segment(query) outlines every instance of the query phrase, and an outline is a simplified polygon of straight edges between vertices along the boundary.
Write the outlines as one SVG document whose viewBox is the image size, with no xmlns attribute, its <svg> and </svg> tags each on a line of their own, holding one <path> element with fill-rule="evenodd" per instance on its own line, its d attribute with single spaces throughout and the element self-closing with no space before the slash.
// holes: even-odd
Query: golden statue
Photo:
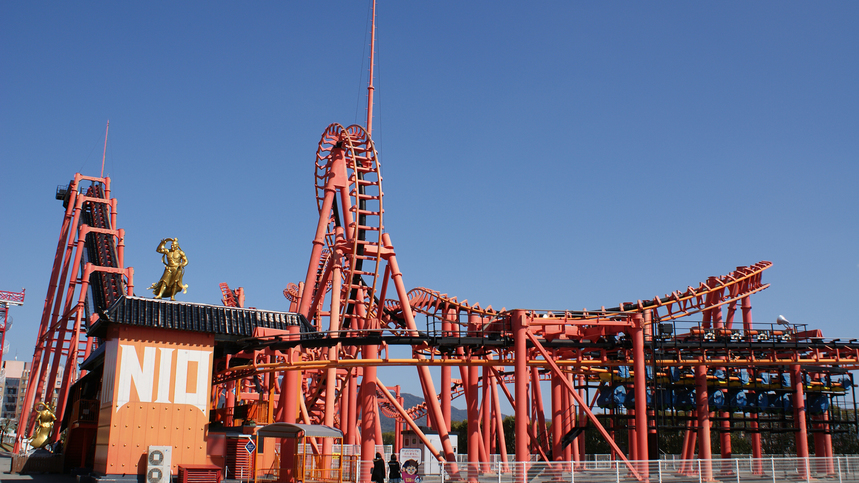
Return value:
<svg viewBox="0 0 859 483">
<path fill-rule="evenodd" d="M 165 296 L 169 296 L 171 300 L 175 300 L 174 296 L 181 291 L 187 293 L 187 284 L 183 285 L 184 267 L 188 264 L 188 260 L 184 252 L 180 249 L 177 238 L 162 239 L 156 251 L 162 254 L 162 260 L 165 265 L 165 268 L 160 280 L 149 287 L 155 294 L 155 299 L 160 299 Z M 167 249 L 165 246 L 168 241 L 171 242 L 171 248 Z"/>
<path fill-rule="evenodd" d="M 34 429 L 32 437 L 29 443 L 35 449 L 39 449 L 45 447 L 48 443 L 48 439 L 52 431 L 56 417 L 53 409 L 48 405 L 43 402 L 39 402 L 36 407 L 37 410 L 40 406 L 44 408 L 37 411 L 36 427 Z"/>
</svg>

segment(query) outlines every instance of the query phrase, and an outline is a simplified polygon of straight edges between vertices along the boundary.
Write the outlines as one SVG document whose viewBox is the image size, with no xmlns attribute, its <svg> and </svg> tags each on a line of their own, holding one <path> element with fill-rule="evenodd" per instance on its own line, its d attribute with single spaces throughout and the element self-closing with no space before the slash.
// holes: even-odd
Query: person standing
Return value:
<svg viewBox="0 0 859 483">
<path fill-rule="evenodd" d="M 373 469 L 371 475 L 371 481 L 375 483 L 385 483 L 385 463 L 382 457 L 381 453 L 377 452 L 375 457 L 373 461 Z"/>
<path fill-rule="evenodd" d="M 401 483 L 401 468 L 399 463 L 395 454 L 391 454 L 391 457 L 388 463 L 389 471 L 389 483 Z"/>
</svg>

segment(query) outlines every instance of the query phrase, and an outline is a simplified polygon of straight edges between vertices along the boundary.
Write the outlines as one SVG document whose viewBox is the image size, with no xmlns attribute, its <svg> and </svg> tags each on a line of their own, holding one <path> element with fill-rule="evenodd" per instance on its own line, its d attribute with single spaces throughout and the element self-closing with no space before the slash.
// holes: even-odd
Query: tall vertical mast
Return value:
<svg viewBox="0 0 859 483">
<path fill-rule="evenodd" d="M 371 35 L 371 40 L 370 69 L 369 74 L 368 97 L 367 119 L 366 124 L 366 131 L 369 136 L 372 132 L 373 103 L 374 89 L 373 80 L 374 82 L 374 68 L 375 46 L 375 12 L 376 2 L 373 0 L 372 12 Z"/>
<path fill-rule="evenodd" d="M 106 147 L 108 135 L 109 125 L 109 121 L 108 119 L 106 129 L 103 155 L 103 159 L 102 161 L 100 177 L 103 178 L 104 165 L 106 156 Z"/>
</svg>

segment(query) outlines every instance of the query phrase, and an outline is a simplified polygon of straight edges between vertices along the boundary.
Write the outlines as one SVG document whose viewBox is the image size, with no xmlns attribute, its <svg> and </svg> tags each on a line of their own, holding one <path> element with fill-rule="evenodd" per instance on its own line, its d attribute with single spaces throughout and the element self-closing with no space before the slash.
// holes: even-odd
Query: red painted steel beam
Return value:
<svg viewBox="0 0 859 483">
<path fill-rule="evenodd" d="M 603 437 L 622 460 L 630 471 L 638 480 L 642 480 L 642 476 L 630 463 L 620 450 L 614 441 L 593 413 L 587 406 L 585 401 L 578 394 L 568 380 L 564 376 L 563 380 L 568 390 L 577 402 L 585 411 L 588 417 Z M 536 337 L 527 330 L 527 326 L 524 326 L 524 331 L 523 335 L 528 338 L 549 364 L 552 370 L 559 375 L 563 375 L 563 371 L 560 368 L 551 358 L 549 354 Z"/>
<path fill-rule="evenodd" d="M 646 379 L 643 320 L 642 316 L 638 315 L 635 320 L 637 327 L 632 329 L 633 349 L 634 382 L 635 404 L 635 424 L 636 446 L 638 453 L 635 458 L 640 461 L 648 459 L 647 403 L 646 394 Z M 649 468 L 645 464 L 641 469 L 641 478 L 647 478 L 649 474 Z"/>
</svg>

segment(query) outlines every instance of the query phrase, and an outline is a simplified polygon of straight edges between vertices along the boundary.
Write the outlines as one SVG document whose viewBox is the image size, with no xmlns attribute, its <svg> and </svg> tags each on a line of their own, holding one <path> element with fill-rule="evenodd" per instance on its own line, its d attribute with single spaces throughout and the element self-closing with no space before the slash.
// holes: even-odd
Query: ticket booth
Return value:
<svg viewBox="0 0 859 483">
<path fill-rule="evenodd" d="M 282 423 L 273 423 L 257 429 L 255 437 L 256 449 L 255 482 L 264 481 L 316 483 L 340 483 L 351 480 L 357 461 L 357 456 L 342 454 L 343 433 L 337 429 L 322 425 L 317 425 Z M 323 454 L 323 447 L 332 447 L 330 454 Z M 332 444 L 322 444 L 325 438 L 333 439 Z"/>
</svg>

